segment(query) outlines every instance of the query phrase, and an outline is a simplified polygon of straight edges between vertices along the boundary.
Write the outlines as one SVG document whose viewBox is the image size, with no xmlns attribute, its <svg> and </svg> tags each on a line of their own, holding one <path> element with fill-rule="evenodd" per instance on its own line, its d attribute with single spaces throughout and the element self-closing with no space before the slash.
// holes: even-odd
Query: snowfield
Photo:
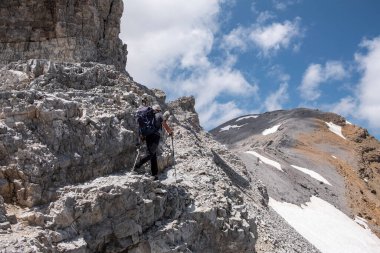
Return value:
<svg viewBox="0 0 380 253">
<path fill-rule="evenodd" d="M 270 198 L 269 205 L 303 236 L 323 253 L 380 253 L 380 239 L 375 236 L 369 229 L 364 228 L 332 205 L 320 198 L 312 196 L 310 201 L 300 207 L 290 203 L 280 202 Z"/>
<path fill-rule="evenodd" d="M 309 169 L 293 165 L 290 165 L 294 168 L 306 174 L 307 174 L 313 178 L 317 180 L 326 184 L 331 185 L 324 177 L 317 173 Z"/>
<path fill-rule="evenodd" d="M 262 135 L 268 135 L 276 132 L 281 125 L 282 124 L 277 124 L 279 125 L 276 125 L 268 129 L 267 129 L 262 132 Z"/>
<path fill-rule="evenodd" d="M 344 139 L 347 139 L 343 136 L 342 131 L 342 127 L 335 124 L 331 122 L 325 122 L 327 126 L 328 126 L 330 131 L 334 133 Z"/>
<path fill-rule="evenodd" d="M 229 125 L 222 128 L 221 128 L 219 132 L 227 131 L 234 128 L 240 128 L 246 125 L 247 125 L 247 123 L 245 124 L 238 126 L 240 125 Z"/>
<path fill-rule="evenodd" d="M 283 172 L 282 168 L 281 167 L 280 163 L 277 162 L 263 156 L 254 151 L 247 151 L 244 153 L 247 153 L 255 156 L 259 158 L 260 160 L 260 161 L 264 162 L 264 163 L 274 167 L 279 170 Z"/>
<path fill-rule="evenodd" d="M 256 118 L 259 116 L 257 115 L 248 115 L 250 116 L 246 116 L 238 118 L 235 122 L 236 122 L 246 119 L 252 118 Z"/>
</svg>

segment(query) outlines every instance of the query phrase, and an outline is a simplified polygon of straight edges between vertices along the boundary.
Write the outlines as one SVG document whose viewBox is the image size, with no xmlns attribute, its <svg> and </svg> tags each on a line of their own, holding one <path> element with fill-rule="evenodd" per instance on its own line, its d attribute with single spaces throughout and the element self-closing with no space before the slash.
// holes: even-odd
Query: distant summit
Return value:
<svg viewBox="0 0 380 253">
<path fill-rule="evenodd" d="M 257 176 L 267 188 L 269 197 L 269 205 L 303 236 L 323 253 L 348 252 L 379 252 L 380 240 L 375 235 L 380 236 L 380 203 L 378 195 L 380 191 L 380 142 L 368 134 L 367 130 L 352 124 L 337 114 L 302 108 L 290 110 L 281 110 L 260 114 L 248 115 L 233 119 L 212 130 L 212 135 L 231 150 L 240 156 L 249 171 Z"/>
<path fill-rule="evenodd" d="M 126 47 L 119 38 L 120 28 L 120 20 L 123 10 L 123 0 L 117 0 L 75 1 L 61 0 L 39 1 L 19 0 L 21 1 L 0 1 L 0 65 L 20 60 L 37 59 L 45 59 L 66 62 L 96 62 L 113 65 L 120 71 L 124 71 L 127 58 L 127 51 Z"/>
</svg>

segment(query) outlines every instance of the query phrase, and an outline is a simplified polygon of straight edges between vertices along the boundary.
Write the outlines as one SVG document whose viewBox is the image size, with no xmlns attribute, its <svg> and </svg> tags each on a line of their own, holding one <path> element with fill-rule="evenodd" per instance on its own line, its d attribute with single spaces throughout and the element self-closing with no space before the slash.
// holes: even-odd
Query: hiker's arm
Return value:
<svg viewBox="0 0 380 253">
<path fill-rule="evenodd" d="M 168 125 L 165 119 L 162 123 L 162 125 L 166 131 L 170 136 L 173 135 L 173 131 Z"/>
</svg>

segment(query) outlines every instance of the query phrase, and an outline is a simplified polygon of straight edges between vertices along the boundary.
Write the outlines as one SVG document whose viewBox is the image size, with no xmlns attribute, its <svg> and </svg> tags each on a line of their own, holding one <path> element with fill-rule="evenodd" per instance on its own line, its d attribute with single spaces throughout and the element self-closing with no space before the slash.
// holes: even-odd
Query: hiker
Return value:
<svg viewBox="0 0 380 253">
<path fill-rule="evenodd" d="M 137 113 L 137 118 L 139 125 L 139 130 L 140 140 L 145 141 L 147 146 L 148 154 L 136 163 L 133 169 L 135 170 L 141 167 L 145 163 L 150 160 L 151 164 L 151 172 L 154 177 L 154 181 L 158 179 L 158 175 L 157 152 L 159 144 L 162 128 L 163 127 L 167 133 L 171 136 L 173 135 L 173 131 L 168 125 L 166 121 L 167 119 L 168 113 L 163 114 L 167 117 L 165 117 L 162 115 L 160 106 L 156 104 L 151 107 L 147 107 L 143 100 L 143 106 L 138 109 Z"/>
</svg>

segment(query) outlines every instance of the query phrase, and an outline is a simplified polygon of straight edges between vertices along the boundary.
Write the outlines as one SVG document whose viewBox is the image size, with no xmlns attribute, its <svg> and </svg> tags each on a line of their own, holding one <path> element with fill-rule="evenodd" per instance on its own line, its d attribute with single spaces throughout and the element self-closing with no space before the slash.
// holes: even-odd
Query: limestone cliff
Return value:
<svg viewBox="0 0 380 253">
<path fill-rule="evenodd" d="M 126 47 L 119 38 L 120 28 L 120 20 L 123 10 L 123 0 L 115 0 L 76 1 L 64 0 L 34 1 L 27 0 L 12 0 L 8 1 L 0 1 L 0 65 L 15 61 L 31 59 L 47 59 L 66 62 L 86 62 L 91 61 L 115 65 L 118 70 L 124 70 L 126 63 Z"/>
</svg>

